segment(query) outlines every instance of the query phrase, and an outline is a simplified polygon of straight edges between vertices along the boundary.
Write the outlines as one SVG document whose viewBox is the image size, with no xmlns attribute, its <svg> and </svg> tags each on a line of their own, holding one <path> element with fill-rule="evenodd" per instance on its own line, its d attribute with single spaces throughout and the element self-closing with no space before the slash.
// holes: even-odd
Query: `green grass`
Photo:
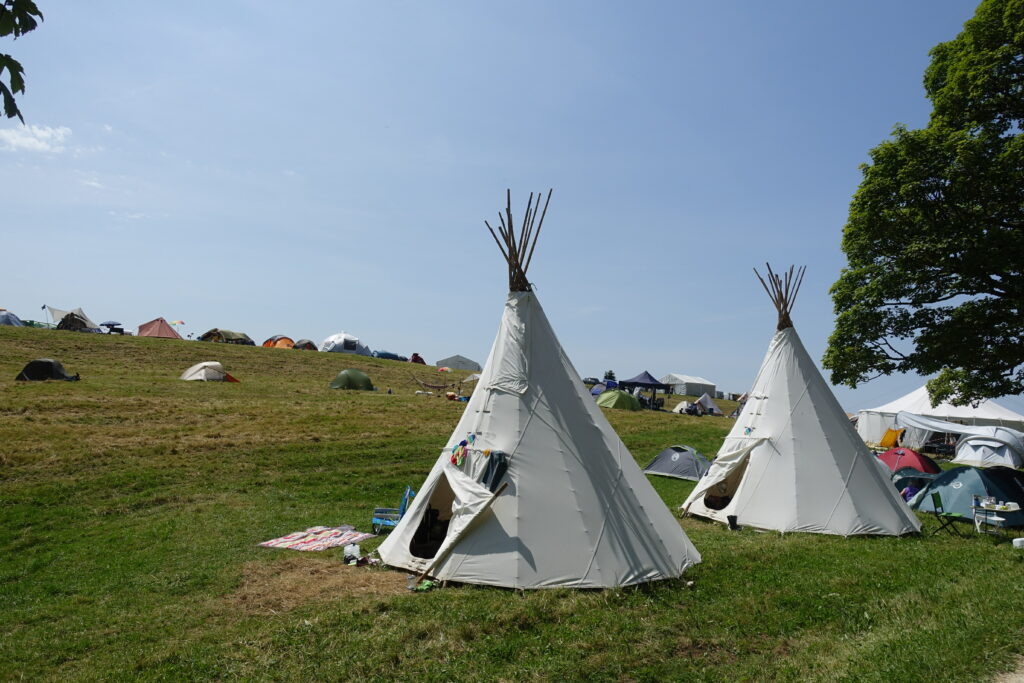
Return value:
<svg viewBox="0 0 1024 683">
<path fill-rule="evenodd" d="M 679 521 L 705 558 L 682 579 L 627 590 L 521 592 L 465 586 L 416 595 L 402 590 L 404 574 L 340 567 L 340 550 L 315 555 L 259 548 L 256 543 L 309 525 L 350 523 L 366 529 L 374 505 L 395 504 L 405 484 L 419 485 L 465 405 L 416 394 L 409 373 L 437 382 L 433 368 L 349 356 L 0 327 L 0 679 L 349 678 L 451 680 L 539 679 L 716 680 L 980 680 L 1012 667 L 1024 634 L 1024 555 L 996 537 L 840 538 L 737 532 L 690 518 Z M 686 443 L 713 454 L 732 422 L 724 418 L 694 418 L 664 413 L 605 412 L 641 464 L 669 444 Z M 27 359 L 53 356 L 84 378 L 78 383 L 16 383 L 12 380 Z M 358 367 L 396 394 L 331 391 L 326 383 L 344 367 Z M 192 362 L 219 359 L 242 384 L 188 383 L 175 379 Z M 669 506 L 678 507 L 692 486 L 688 483 L 654 477 L 653 484 Z"/>
</svg>

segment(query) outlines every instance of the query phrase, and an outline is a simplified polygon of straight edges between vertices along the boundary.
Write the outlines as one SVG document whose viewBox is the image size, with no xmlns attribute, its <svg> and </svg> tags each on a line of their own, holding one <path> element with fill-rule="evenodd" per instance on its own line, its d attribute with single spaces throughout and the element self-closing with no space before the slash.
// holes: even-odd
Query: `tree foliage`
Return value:
<svg viewBox="0 0 1024 683">
<path fill-rule="evenodd" d="M 1024 0 L 984 0 L 958 37 L 933 48 L 923 82 L 934 109 L 927 127 L 915 131 L 899 125 L 891 138 L 870 151 L 870 163 L 862 167 L 863 179 L 852 201 L 841 245 L 849 263 L 831 290 L 837 318 L 824 360 L 834 382 L 855 386 L 878 375 L 913 371 L 924 375 L 939 374 L 927 384 L 933 402 L 948 400 L 961 404 L 1024 391 L 1024 125 Z"/>
<path fill-rule="evenodd" d="M 38 21 L 43 21 L 43 16 L 33 0 L 0 0 L 0 37 L 11 36 L 15 39 L 33 30 L 38 26 Z M 17 105 L 14 94 L 24 94 L 25 89 L 24 72 L 22 65 L 9 54 L 0 53 L 0 97 L 3 101 L 4 114 L 8 118 L 18 117 L 24 124 L 24 119 Z M 3 82 L 6 73 L 7 83 Z"/>
</svg>

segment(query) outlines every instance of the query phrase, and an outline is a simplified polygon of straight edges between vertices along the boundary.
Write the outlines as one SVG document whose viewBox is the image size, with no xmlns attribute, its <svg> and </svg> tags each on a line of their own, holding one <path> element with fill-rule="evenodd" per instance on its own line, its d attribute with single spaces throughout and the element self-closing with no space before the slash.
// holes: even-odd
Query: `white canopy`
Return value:
<svg viewBox="0 0 1024 683">
<path fill-rule="evenodd" d="M 906 430 L 900 443 L 909 448 L 917 449 L 927 441 L 932 433 L 952 433 L 961 435 L 956 446 L 956 456 L 952 462 L 982 467 L 1001 466 L 1016 468 L 1024 467 L 1024 433 L 1006 427 L 979 425 L 965 425 L 916 415 L 902 411 L 896 415 L 895 426 Z"/>
<path fill-rule="evenodd" d="M 991 400 L 982 401 L 977 407 L 967 406 L 955 406 L 947 402 L 932 408 L 925 385 L 916 390 L 885 405 L 860 411 L 858 416 L 857 429 L 859 435 L 866 443 L 878 443 L 887 430 L 894 427 L 896 414 L 902 411 L 921 416 L 970 425 L 984 425 L 1005 426 L 1020 431 L 1024 431 L 1024 416 L 1006 408 Z"/>
<path fill-rule="evenodd" d="M 883 471 L 854 429 L 791 326 L 775 333 L 746 403 L 707 474 L 700 481 L 682 506 L 687 512 L 724 522 L 734 514 L 740 525 L 783 532 L 798 531 L 849 536 L 863 534 L 897 535 L 919 531 L 920 523 L 891 484 L 887 471 Z"/>
<path fill-rule="evenodd" d="M 83 319 L 89 329 L 99 329 L 99 326 L 88 317 L 80 307 L 68 310 L 58 309 L 47 305 L 46 307 L 48 310 L 54 323 L 58 323 L 69 313 L 74 313 Z"/>
<path fill-rule="evenodd" d="M 496 339 L 475 390 L 460 421 L 405 516 L 378 550 L 387 564 L 447 580 L 525 589 L 552 587 L 605 588 L 676 577 L 701 558 L 591 397 L 560 345 L 534 293 L 513 291 L 508 297 Z M 466 445 L 461 461 L 454 452 L 464 440 Z M 435 538 L 432 548 L 423 544 L 432 534 Z"/>
</svg>

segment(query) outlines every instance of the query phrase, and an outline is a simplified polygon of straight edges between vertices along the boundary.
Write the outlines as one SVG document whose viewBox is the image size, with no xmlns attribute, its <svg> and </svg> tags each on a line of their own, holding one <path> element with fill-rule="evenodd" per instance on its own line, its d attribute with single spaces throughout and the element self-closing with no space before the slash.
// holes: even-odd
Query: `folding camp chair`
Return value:
<svg viewBox="0 0 1024 683">
<path fill-rule="evenodd" d="M 399 508 L 375 508 L 372 519 L 372 528 L 374 533 L 378 534 L 385 529 L 389 530 L 396 526 L 407 510 L 410 502 L 416 495 L 411 486 L 407 486 L 403 494 Z"/>
<path fill-rule="evenodd" d="M 943 530 L 958 536 L 962 535 L 953 522 L 957 520 L 965 520 L 966 518 L 962 513 L 945 512 L 940 492 L 935 492 L 931 493 L 932 504 L 934 508 L 932 512 L 941 525 L 932 532 L 933 535 Z"/>
</svg>

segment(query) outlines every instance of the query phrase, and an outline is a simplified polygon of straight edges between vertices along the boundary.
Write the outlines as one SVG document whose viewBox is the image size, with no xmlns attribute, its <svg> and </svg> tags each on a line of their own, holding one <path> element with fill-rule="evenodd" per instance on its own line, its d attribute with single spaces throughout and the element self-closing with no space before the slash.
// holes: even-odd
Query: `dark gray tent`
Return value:
<svg viewBox="0 0 1024 683">
<path fill-rule="evenodd" d="M 24 323 L 16 315 L 9 311 L 0 309 L 0 325 L 9 326 L 24 326 Z"/>
<path fill-rule="evenodd" d="M 80 379 L 79 374 L 72 376 L 67 373 L 60 362 L 52 359 L 36 359 L 27 364 L 15 379 L 18 381 L 43 381 L 49 379 L 71 381 L 76 381 Z"/>
<path fill-rule="evenodd" d="M 674 445 L 665 449 L 656 456 L 647 466 L 644 470 L 645 474 L 650 474 L 697 481 L 710 469 L 710 462 L 701 454 L 689 446 Z"/>
</svg>

